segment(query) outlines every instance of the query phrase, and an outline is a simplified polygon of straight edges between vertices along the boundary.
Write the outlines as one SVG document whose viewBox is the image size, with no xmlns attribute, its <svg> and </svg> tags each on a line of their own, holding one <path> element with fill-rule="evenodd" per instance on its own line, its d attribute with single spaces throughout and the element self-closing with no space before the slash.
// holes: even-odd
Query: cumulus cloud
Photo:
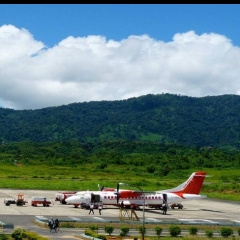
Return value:
<svg viewBox="0 0 240 240">
<path fill-rule="evenodd" d="M 38 109 L 47 107 L 64 105 L 75 102 L 110 100 L 121 100 L 148 94 L 170 93 L 197 97 L 240 93 L 240 83 L 239 79 L 240 73 L 240 49 L 232 44 L 231 40 L 225 36 L 214 33 L 206 33 L 198 36 L 194 31 L 175 34 L 171 42 L 165 42 L 154 39 L 147 35 L 136 36 L 132 35 L 120 41 L 108 40 L 103 36 L 93 35 L 85 37 L 68 37 L 51 48 L 47 48 L 43 43 L 35 40 L 31 33 L 25 29 L 19 29 L 11 25 L 2 25 L 0 29 L 0 106 L 4 108 L 23 109 Z"/>
</svg>

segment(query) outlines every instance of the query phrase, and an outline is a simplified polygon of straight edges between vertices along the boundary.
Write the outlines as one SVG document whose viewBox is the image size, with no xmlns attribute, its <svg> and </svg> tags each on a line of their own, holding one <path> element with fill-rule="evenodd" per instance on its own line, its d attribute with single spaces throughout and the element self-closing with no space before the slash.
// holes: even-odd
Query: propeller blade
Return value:
<svg viewBox="0 0 240 240">
<path fill-rule="evenodd" d="M 119 204 L 120 195 L 119 192 L 119 182 L 117 185 L 117 204 Z"/>
<path fill-rule="evenodd" d="M 163 204 L 165 204 L 167 208 L 167 209 L 171 210 L 171 208 L 168 203 L 167 200 L 167 194 L 165 193 L 163 193 Z"/>
</svg>

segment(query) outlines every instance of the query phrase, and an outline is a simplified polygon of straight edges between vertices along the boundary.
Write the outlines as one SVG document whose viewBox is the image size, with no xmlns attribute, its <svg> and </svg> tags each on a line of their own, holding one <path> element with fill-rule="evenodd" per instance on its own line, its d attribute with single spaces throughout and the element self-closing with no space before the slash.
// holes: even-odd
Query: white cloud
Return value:
<svg viewBox="0 0 240 240">
<path fill-rule="evenodd" d="M 193 31 L 174 34 L 172 42 L 165 42 L 153 39 L 146 35 L 138 36 L 131 36 L 118 42 L 113 40 L 107 40 L 102 36 L 75 37 L 70 36 L 51 48 L 46 48 L 42 42 L 36 41 L 26 29 L 19 29 L 11 25 L 0 26 L 0 106 L 5 108 L 24 109 L 36 109 L 67 104 L 75 102 L 111 100 L 118 100 L 141 96 L 146 94 L 171 93 L 196 97 L 240 93 L 240 51 L 239 47 L 233 46 L 230 39 L 222 35 L 213 33 L 198 35 Z"/>
</svg>

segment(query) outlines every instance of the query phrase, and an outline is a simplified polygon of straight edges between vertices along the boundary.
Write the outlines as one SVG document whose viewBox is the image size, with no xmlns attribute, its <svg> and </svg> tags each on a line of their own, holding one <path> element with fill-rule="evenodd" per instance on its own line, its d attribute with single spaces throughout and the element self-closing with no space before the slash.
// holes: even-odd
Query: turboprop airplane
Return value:
<svg viewBox="0 0 240 240">
<path fill-rule="evenodd" d="M 82 204 L 99 203 L 103 205 L 107 205 L 120 206 L 119 202 L 125 207 L 138 208 L 143 205 L 157 208 L 162 206 L 163 202 L 168 205 L 172 203 L 181 202 L 189 200 L 193 200 L 197 199 L 206 198 L 206 195 L 200 195 L 200 191 L 202 187 L 204 180 L 206 176 L 206 172 L 194 172 L 187 180 L 175 188 L 152 192 L 148 192 L 140 191 L 133 190 L 125 189 L 119 189 L 120 185 L 128 185 L 119 183 L 117 189 L 113 189 L 98 191 L 80 191 L 64 200 L 69 204 L 71 204 L 77 207 Z M 128 184 L 132 187 L 133 185 Z"/>
</svg>

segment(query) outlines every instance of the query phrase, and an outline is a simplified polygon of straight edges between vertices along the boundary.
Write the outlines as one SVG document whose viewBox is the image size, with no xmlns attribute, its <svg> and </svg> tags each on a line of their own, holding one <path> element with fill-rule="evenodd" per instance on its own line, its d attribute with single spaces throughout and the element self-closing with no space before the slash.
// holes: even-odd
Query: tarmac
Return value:
<svg viewBox="0 0 240 240">
<path fill-rule="evenodd" d="M 57 218 L 61 221 L 78 222 L 88 222 L 92 223 L 101 222 L 105 223 L 122 222 L 124 226 L 129 219 L 120 220 L 120 209 L 113 206 L 103 206 L 102 212 L 101 216 L 96 208 L 93 214 L 89 214 L 89 210 L 74 207 L 73 205 L 63 204 L 55 200 L 55 194 L 59 191 L 37 190 L 26 190 L 4 189 L 0 189 L 0 222 L 5 225 L 14 226 L 14 228 L 19 228 L 33 231 L 41 235 L 54 240 L 66 239 L 70 240 L 75 239 L 79 239 L 75 236 L 81 237 L 85 229 L 61 228 L 58 233 L 50 233 L 49 229 L 39 226 L 32 221 L 36 220 L 42 223 L 46 222 L 51 218 Z M 187 200 L 183 202 L 183 209 L 168 210 L 166 215 L 163 215 L 161 210 L 146 207 L 144 213 L 144 219 L 142 209 L 134 211 L 139 219 L 138 223 L 143 223 L 143 218 L 145 224 L 153 223 L 158 224 L 172 223 L 181 224 L 206 224 L 215 225 L 236 226 L 240 226 L 240 203 L 207 198 L 206 199 L 194 200 Z M 51 201 L 50 207 L 45 207 L 38 205 L 37 207 L 31 206 L 31 196 L 44 196 Z M 14 203 L 7 207 L 4 203 L 4 199 L 11 198 L 16 198 L 19 193 L 24 194 L 24 199 L 28 202 L 23 206 L 18 206 Z M 2 229 L 5 233 L 14 231 L 11 228 L 9 229 Z"/>
</svg>

